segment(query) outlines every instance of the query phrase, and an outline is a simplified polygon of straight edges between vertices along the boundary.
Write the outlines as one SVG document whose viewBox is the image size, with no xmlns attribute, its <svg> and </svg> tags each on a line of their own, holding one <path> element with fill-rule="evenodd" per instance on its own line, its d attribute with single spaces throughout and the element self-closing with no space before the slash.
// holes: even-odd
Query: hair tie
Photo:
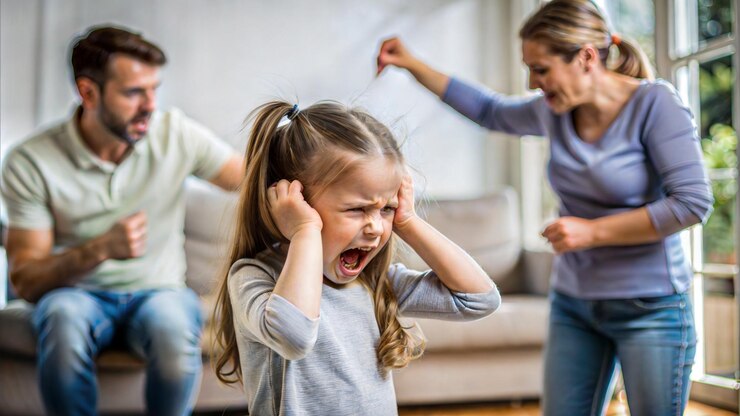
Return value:
<svg viewBox="0 0 740 416">
<path fill-rule="evenodd" d="M 286 115 L 287 119 L 291 121 L 298 115 L 300 111 L 297 104 L 294 104 L 293 106 Z"/>
<path fill-rule="evenodd" d="M 618 46 L 620 45 L 622 41 L 621 37 L 617 34 L 612 34 L 611 37 L 611 41 L 614 45 Z"/>
</svg>

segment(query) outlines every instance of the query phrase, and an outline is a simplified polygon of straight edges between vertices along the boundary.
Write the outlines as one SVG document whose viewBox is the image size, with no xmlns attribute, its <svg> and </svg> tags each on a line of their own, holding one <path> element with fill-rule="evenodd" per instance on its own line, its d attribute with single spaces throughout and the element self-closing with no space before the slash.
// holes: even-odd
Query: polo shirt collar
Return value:
<svg viewBox="0 0 740 416">
<path fill-rule="evenodd" d="M 66 124 L 66 132 L 69 139 L 70 153 L 70 157 L 80 169 L 88 170 L 96 167 L 106 172 L 111 172 L 115 170 L 118 165 L 112 162 L 100 159 L 95 153 L 91 151 L 82 138 L 79 129 L 79 124 L 78 122 L 82 109 L 78 106 L 71 117 Z M 131 154 L 127 155 L 126 159 L 130 158 L 133 154 L 140 154 L 142 150 L 140 145 L 134 145 Z M 146 138 L 146 136 L 138 141 L 137 144 Z"/>
</svg>

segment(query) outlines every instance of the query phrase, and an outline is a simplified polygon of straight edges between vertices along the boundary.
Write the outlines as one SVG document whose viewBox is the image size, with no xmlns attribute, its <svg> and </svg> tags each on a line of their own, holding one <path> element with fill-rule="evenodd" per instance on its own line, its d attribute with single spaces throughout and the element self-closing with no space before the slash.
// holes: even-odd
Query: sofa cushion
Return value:
<svg viewBox="0 0 740 416">
<path fill-rule="evenodd" d="M 0 310 L 0 327 L 6 336 L 0 337 L 0 354 L 11 354 L 31 358 L 36 357 L 36 337 L 31 322 L 34 305 L 23 300 L 17 299 L 9 302 L 6 307 Z M 105 368 L 118 369 L 128 368 L 132 365 L 142 366 L 143 362 L 131 354 L 121 349 L 111 349 L 103 351 L 97 364 Z M 201 347 L 204 356 L 210 356 L 212 351 L 212 344 L 211 317 L 215 301 L 215 296 L 201 297 L 201 305 L 206 326 L 203 332 Z"/>
<path fill-rule="evenodd" d="M 502 298 L 502 303 L 498 310 L 489 316 L 472 322 L 455 322 L 425 319 L 417 320 L 427 340 L 426 352 L 463 350 L 465 351 L 523 347 L 540 347 L 545 344 L 549 311 L 549 305 L 547 297 L 527 295 L 510 295 Z"/>
<path fill-rule="evenodd" d="M 468 252 L 497 284 L 504 294 L 521 289 L 519 280 L 514 272 L 521 252 L 521 236 L 518 205 L 515 191 L 509 186 L 495 193 L 468 200 L 446 200 L 420 201 L 417 208 L 420 216 Z M 185 230 L 186 240 L 185 245 L 187 264 L 187 284 L 202 295 L 212 292 L 224 266 L 223 261 L 228 255 L 230 240 L 232 236 L 236 205 L 238 200 L 238 194 L 225 192 L 204 181 L 191 180 L 187 181 Z M 398 260 L 410 268 L 420 270 L 429 269 L 425 262 L 405 244 L 400 244 Z"/>
<path fill-rule="evenodd" d="M 203 295 L 210 293 L 215 287 L 220 273 L 224 267 L 223 261 L 228 255 L 229 243 L 232 236 L 236 205 L 238 200 L 238 194 L 223 191 L 210 183 L 190 178 L 186 183 L 186 212 L 184 229 L 186 238 L 185 247 L 187 266 L 186 277 L 188 286 L 194 289 L 198 294 Z"/>
<path fill-rule="evenodd" d="M 508 187 L 498 192 L 473 199 L 463 200 L 445 200 L 421 201 L 417 209 L 420 216 L 466 251 L 481 265 L 484 270 L 497 284 L 500 290 L 505 293 L 518 289 L 519 285 L 513 273 L 519 259 L 521 248 L 521 237 L 518 205 L 515 191 Z M 429 268 L 423 260 L 406 246 L 402 245 L 399 255 L 399 260 L 411 269 L 424 270 Z"/>
<path fill-rule="evenodd" d="M 33 305 L 23 300 L 17 299 L 9 302 L 6 307 L 0 310 L 0 328 L 2 328 L 3 336 L 0 336 L 0 352 L 6 352 L 29 357 L 35 357 L 36 351 L 36 337 L 31 322 L 31 318 Z"/>
</svg>

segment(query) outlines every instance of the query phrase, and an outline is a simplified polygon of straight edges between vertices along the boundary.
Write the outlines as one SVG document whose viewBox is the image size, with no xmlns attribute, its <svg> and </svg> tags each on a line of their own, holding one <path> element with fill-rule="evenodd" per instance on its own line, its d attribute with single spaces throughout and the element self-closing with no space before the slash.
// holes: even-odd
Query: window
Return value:
<svg viewBox="0 0 740 416">
<path fill-rule="evenodd" d="M 713 213 L 704 226 L 695 227 L 686 237 L 687 246 L 695 273 L 693 288 L 694 307 L 699 341 L 692 377 L 698 387 L 691 391 L 720 404 L 737 410 L 740 387 L 738 361 L 738 301 L 736 297 L 738 236 L 740 232 L 737 221 L 737 135 L 736 131 L 737 111 L 736 53 L 737 43 L 733 31 L 733 23 L 738 13 L 732 0 L 663 0 L 656 9 L 657 21 L 663 23 L 656 31 L 659 75 L 673 82 L 694 112 L 715 200 Z"/>
</svg>

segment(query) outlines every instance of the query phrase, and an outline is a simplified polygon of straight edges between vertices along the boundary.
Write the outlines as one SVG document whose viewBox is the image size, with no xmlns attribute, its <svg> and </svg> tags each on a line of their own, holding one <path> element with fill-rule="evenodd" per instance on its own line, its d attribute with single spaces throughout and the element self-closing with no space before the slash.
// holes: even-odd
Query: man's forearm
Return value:
<svg viewBox="0 0 740 416">
<path fill-rule="evenodd" d="M 54 255 L 39 259 L 30 259 L 11 261 L 10 268 L 10 278 L 15 290 L 20 297 L 31 302 L 35 302 L 48 292 L 57 288 L 71 286 L 77 283 L 82 276 L 96 267 L 108 258 L 99 239 L 93 239 L 79 246 Z"/>
</svg>

